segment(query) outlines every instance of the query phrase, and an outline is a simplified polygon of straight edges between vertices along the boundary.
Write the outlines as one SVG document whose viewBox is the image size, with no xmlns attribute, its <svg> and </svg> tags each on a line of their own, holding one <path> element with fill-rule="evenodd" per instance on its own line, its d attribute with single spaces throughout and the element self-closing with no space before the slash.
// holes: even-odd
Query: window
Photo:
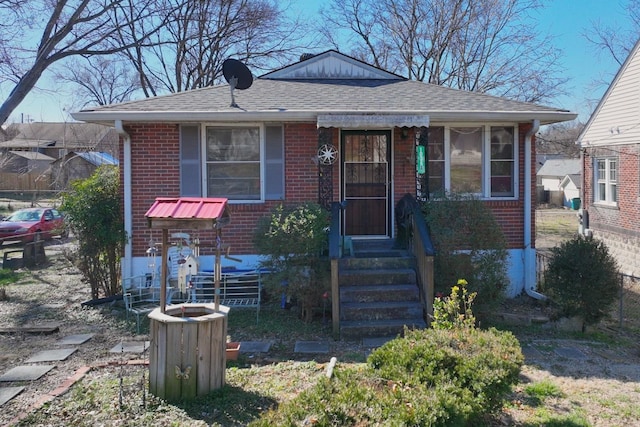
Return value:
<svg viewBox="0 0 640 427">
<path fill-rule="evenodd" d="M 450 128 L 450 191 L 457 193 L 471 193 L 478 194 L 482 193 L 482 165 L 483 127 Z"/>
<path fill-rule="evenodd" d="M 428 189 L 432 196 L 443 191 L 474 194 L 486 198 L 512 198 L 517 196 L 517 126 L 504 126 L 468 125 L 452 127 L 445 126 L 429 128 L 428 141 Z"/>
<path fill-rule="evenodd" d="M 491 131 L 490 150 L 491 154 L 490 167 L 490 191 L 492 197 L 509 196 L 514 196 L 514 127 L 491 127 Z"/>
<path fill-rule="evenodd" d="M 231 200 L 261 200 L 261 155 L 260 132 L 259 127 L 236 128 L 208 127 L 206 131 L 206 158 L 207 196 L 212 197 L 225 197 Z"/>
<path fill-rule="evenodd" d="M 223 197 L 233 201 L 256 202 L 266 200 L 280 200 L 284 198 L 284 136 L 283 126 L 279 124 L 268 125 L 209 127 L 197 125 L 182 125 L 180 133 L 180 196 L 206 197 Z"/>
<path fill-rule="evenodd" d="M 428 149 L 427 154 L 428 162 L 428 166 L 427 170 L 428 174 L 428 189 L 431 194 L 444 192 L 445 186 L 445 150 L 444 127 L 428 128 Z"/>
<path fill-rule="evenodd" d="M 616 205 L 617 203 L 617 186 L 618 174 L 617 159 L 613 158 L 607 158 L 603 159 L 595 159 L 596 165 L 595 169 L 597 185 L 594 186 L 594 201 L 598 203 Z"/>
</svg>

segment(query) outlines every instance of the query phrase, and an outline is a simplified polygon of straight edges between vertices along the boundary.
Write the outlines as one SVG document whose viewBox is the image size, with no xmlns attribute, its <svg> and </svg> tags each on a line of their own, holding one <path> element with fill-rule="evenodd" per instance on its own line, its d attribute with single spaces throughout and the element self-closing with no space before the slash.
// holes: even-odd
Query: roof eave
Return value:
<svg viewBox="0 0 640 427">
<path fill-rule="evenodd" d="M 543 125 L 573 120 L 577 117 L 576 113 L 561 110 L 555 111 L 432 111 L 423 110 L 403 111 L 360 111 L 346 110 L 316 111 L 279 111 L 229 111 L 221 112 L 151 111 L 142 112 L 120 111 L 82 111 L 71 114 L 75 120 L 92 123 L 111 124 L 118 120 L 125 122 L 168 122 L 172 123 L 195 122 L 259 122 L 268 121 L 291 122 L 315 122 L 319 114 L 366 114 L 388 115 L 401 114 L 428 115 L 431 122 L 465 122 L 484 121 L 527 122 L 537 119 Z"/>
</svg>

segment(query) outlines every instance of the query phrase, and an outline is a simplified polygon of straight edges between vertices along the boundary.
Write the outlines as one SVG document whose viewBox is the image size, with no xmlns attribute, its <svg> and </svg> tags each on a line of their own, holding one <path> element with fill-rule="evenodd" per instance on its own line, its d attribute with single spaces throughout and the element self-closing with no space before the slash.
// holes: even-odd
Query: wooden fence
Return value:
<svg viewBox="0 0 640 427">
<path fill-rule="evenodd" d="M 4 191 L 7 190 L 18 192 L 23 191 L 44 191 L 51 190 L 51 184 L 49 174 L 31 173 L 24 173 L 24 174 L 0 172 L 0 190 Z"/>
</svg>

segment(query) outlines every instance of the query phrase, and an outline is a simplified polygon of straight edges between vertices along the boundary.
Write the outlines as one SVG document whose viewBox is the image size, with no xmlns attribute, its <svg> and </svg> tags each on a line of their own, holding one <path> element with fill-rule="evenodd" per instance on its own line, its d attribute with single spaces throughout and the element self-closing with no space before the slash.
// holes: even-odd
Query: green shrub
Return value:
<svg viewBox="0 0 640 427">
<path fill-rule="evenodd" d="M 500 226 L 486 203 L 468 195 L 450 194 L 445 196 L 435 198 L 423 204 L 422 209 L 429 228 L 436 253 L 434 259 L 434 283 L 436 293 L 447 293 L 451 283 L 455 283 L 459 277 L 465 277 L 469 283 L 469 291 L 478 293 L 475 301 L 478 313 L 489 313 L 503 301 L 505 288 L 508 282 L 506 240 Z"/>
<path fill-rule="evenodd" d="M 68 224 L 80 243 L 77 251 L 78 267 L 84 277 L 91 287 L 92 298 L 115 295 L 121 292 L 120 283 L 120 260 L 127 237 L 125 232 L 120 201 L 119 182 L 119 168 L 114 166 L 101 166 L 87 179 L 77 180 L 72 183 L 72 189 L 64 195 L 61 210 L 65 212 Z"/>
<path fill-rule="evenodd" d="M 595 324 L 605 317 L 619 290 L 619 279 L 617 263 L 604 244 L 596 239 L 586 239 L 578 236 L 552 249 L 552 256 L 545 271 L 542 289 L 560 308 L 562 316 L 581 316 L 583 320 L 583 332 L 585 326 Z"/>
<path fill-rule="evenodd" d="M 394 426 L 474 426 L 483 415 L 501 406 L 503 397 L 509 393 L 512 384 L 516 383 L 523 359 L 519 344 L 512 334 L 495 330 L 484 331 L 472 328 L 463 329 L 406 331 L 406 337 L 394 339 L 370 354 L 367 366 L 343 368 L 337 366 L 331 379 L 322 377 L 317 384 L 249 425 L 254 426 L 297 426 L 301 425 L 334 426 L 387 425 Z"/>
<path fill-rule="evenodd" d="M 369 357 L 368 362 L 384 378 L 393 380 L 403 384 L 419 383 L 432 387 L 440 387 L 447 384 L 452 384 L 461 391 L 457 392 L 464 400 L 459 403 L 471 419 L 501 407 L 502 399 L 510 392 L 511 385 L 516 384 L 521 366 L 524 360 L 518 340 L 509 332 L 499 331 L 495 329 L 483 330 L 472 328 L 459 328 L 457 329 L 433 329 L 406 331 L 404 339 L 397 339 L 389 342 L 373 352 Z"/>
<path fill-rule="evenodd" d="M 329 276 L 329 261 L 326 255 L 328 240 L 329 213 L 319 205 L 314 203 L 304 203 L 290 206 L 277 205 L 270 214 L 259 221 L 254 237 L 254 244 L 259 253 L 264 257 L 261 263 L 261 267 L 269 269 L 272 273 L 266 276 L 266 285 L 280 293 L 282 282 L 286 282 L 289 295 L 294 298 L 302 309 L 305 320 L 310 320 L 311 309 L 322 305 L 323 294 L 330 289 Z"/>
</svg>

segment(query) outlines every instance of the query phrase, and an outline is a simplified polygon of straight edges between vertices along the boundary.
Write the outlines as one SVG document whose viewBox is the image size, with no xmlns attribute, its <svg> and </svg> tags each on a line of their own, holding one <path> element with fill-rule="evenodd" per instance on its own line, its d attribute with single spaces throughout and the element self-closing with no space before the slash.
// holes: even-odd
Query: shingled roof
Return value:
<svg viewBox="0 0 640 427">
<path fill-rule="evenodd" d="M 230 88 L 226 84 L 135 101 L 87 109 L 73 114 L 74 119 L 95 122 L 111 122 L 115 120 L 161 122 L 230 121 L 236 122 L 268 120 L 291 121 L 315 121 L 319 115 L 334 114 L 405 114 L 430 116 L 431 121 L 501 120 L 526 121 L 537 119 L 544 124 L 574 119 L 576 115 L 566 110 L 522 102 L 405 79 L 362 63 L 332 50 L 257 78 L 248 89 L 234 91 L 236 107 L 231 106 Z"/>
</svg>

